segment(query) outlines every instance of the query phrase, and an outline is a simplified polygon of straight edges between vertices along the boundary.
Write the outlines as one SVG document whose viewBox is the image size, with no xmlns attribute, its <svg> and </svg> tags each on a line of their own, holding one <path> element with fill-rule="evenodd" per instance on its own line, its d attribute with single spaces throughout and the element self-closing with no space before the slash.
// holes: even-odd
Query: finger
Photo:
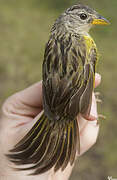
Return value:
<svg viewBox="0 0 117 180">
<path fill-rule="evenodd" d="M 92 102 L 90 114 L 95 117 L 96 117 L 96 119 L 98 118 L 97 107 L 96 99 L 94 93 L 92 95 Z M 96 122 L 94 121 L 92 121 L 92 122 Z M 97 122 L 97 120 L 96 121 Z"/>
<path fill-rule="evenodd" d="M 86 127 L 87 121 L 88 120 L 85 120 L 80 114 L 77 118 L 78 123 L 79 127 L 79 130 L 80 134 L 83 128 L 84 130 L 85 125 Z"/>
<path fill-rule="evenodd" d="M 95 75 L 95 89 L 101 82 L 101 75 L 97 73 Z"/>
<path fill-rule="evenodd" d="M 17 94 L 19 98 L 22 103 L 30 106 L 38 107 L 42 107 L 42 81 L 41 81 L 37 83 L 36 83 L 33 85 L 18 93 Z"/>
<path fill-rule="evenodd" d="M 95 122 L 96 123 L 92 122 L 94 123 L 91 122 L 87 122 L 87 123 L 83 129 L 80 134 L 80 155 L 82 155 L 84 153 L 93 146 L 96 142 L 99 130 L 99 125 Z"/>
<path fill-rule="evenodd" d="M 42 82 L 39 82 L 35 84 L 26 89 L 15 94 L 9 97 L 5 102 L 2 107 L 2 111 L 5 116 L 7 116 L 7 114 L 10 118 L 10 115 L 13 116 L 11 119 L 16 118 L 17 120 L 21 119 L 23 119 L 26 123 L 28 118 L 30 122 L 30 117 L 31 119 L 33 118 L 39 114 L 42 110 Z M 22 118 L 21 117 L 22 115 Z"/>
</svg>

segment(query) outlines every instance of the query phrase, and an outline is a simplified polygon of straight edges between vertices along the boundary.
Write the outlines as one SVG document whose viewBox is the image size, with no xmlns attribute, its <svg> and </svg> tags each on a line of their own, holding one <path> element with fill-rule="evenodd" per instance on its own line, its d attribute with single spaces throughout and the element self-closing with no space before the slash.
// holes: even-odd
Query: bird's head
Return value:
<svg viewBox="0 0 117 180">
<path fill-rule="evenodd" d="M 96 12 L 96 11 L 91 8 L 88 8 L 90 7 L 84 5 L 78 4 L 79 5 L 75 5 L 67 9 L 58 19 L 56 23 L 61 24 L 66 27 L 68 31 L 72 31 L 78 33 L 85 34 L 89 31 L 93 24 L 94 25 L 105 25 L 109 24 L 109 21 L 107 20 Z"/>
</svg>

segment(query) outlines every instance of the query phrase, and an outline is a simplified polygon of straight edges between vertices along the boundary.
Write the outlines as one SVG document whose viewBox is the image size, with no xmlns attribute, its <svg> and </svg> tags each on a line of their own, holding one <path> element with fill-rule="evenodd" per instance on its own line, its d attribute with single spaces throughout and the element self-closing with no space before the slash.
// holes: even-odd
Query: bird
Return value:
<svg viewBox="0 0 117 180">
<path fill-rule="evenodd" d="M 53 168 L 55 172 L 59 170 L 64 171 L 68 164 L 73 165 L 75 160 L 76 152 L 80 153 L 80 146 L 79 125 L 77 120 L 77 116 L 80 115 L 87 120 L 93 120 L 97 117 L 93 117 L 90 113 L 91 109 L 92 97 L 92 93 L 94 89 L 94 83 L 95 77 L 96 67 L 98 60 L 98 53 L 96 45 L 93 39 L 89 34 L 89 30 L 95 25 L 106 25 L 110 22 L 93 9 L 86 5 L 81 4 L 77 4 L 72 6 L 63 12 L 57 19 L 51 29 L 51 30 L 48 42 L 46 44 L 43 63 L 42 68 L 42 77 L 43 111 L 40 117 L 29 131 L 9 152 L 7 156 L 11 162 L 12 162 L 19 167 L 15 170 L 32 170 L 32 173 L 29 175 L 36 175 L 41 174 Z M 27 167 L 21 167 L 21 165 L 30 165 Z"/>
</svg>

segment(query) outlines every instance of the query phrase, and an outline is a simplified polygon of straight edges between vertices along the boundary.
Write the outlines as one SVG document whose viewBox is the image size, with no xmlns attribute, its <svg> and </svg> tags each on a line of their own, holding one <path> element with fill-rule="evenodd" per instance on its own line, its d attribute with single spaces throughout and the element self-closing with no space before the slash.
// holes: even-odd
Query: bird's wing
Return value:
<svg viewBox="0 0 117 180">
<path fill-rule="evenodd" d="M 87 54 L 87 49 L 84 38 L 80 38 L 75 36 L 67 35 L 64 36 L 66 37 L 59 37 L 55 39 L 55 38 L 51 37 L 46 47 L 43 66 L 43 99 L 45 112 L 48 117 L 52 119 L 54 118 L 58 119 L 63 116 L 68 115 L 72 117 L 70 118 L 74 118 L 79 112 L 84 113 L 84 114 L 89 113 L 91 104 L 91 98 L 93 89 L 94 79 L 95 68 L 96 54 L 93 47 L 89 54 Z"/>
<path fill-rule="evenodd" d="M 7 156 L 10 160 L 12 162 L 18 165 L 30 164 L 31 166 L 26 167 L 22 168 L 18 167 L 17 170 L 35 170 L 31 175 L 35 175 L 43 173 L 47 171 L 53 167 L 55 172 L 59 169 L 64 170 L 69 163 L 72 165 L 75 159 L 76 152 L 77 148 L 80 153 L 80 141 L 79 130 L 76 116 L 79 112 L 85 115 L 89 114 L 90 110 L 94 78 L 94 60 L 95 62 L 93 50 L 90 51 L 89 56 L 87 56 L 87 49 L 83 39 L 76 41 L 76 37 L 70 37 L 68 41 L 58 40 L 50 41 L 47 46 L 45 54 L 45 58 L 43 66 L 43 85 L 44 107 L 44 112 L 31 129 L 15 146 L 10 152 Z M 61 120 L 61 123 L 55 123 L 54 119 Z M 51 117 L 53 121 L 49 121 Z"/>
</svg>

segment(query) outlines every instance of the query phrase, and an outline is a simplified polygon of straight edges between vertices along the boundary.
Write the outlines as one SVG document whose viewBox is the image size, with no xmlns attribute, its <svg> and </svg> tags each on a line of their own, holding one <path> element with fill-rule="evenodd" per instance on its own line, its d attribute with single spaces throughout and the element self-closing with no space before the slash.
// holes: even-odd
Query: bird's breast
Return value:
<svg viewBox="0 0 117 180">
<path fill-rule="evenodd" d="M 86 53 L 87 59 L 86 57 L 87 61 L 89 58 L 88 58 L 90 55 L 92 49 L 97 49 L 96 45 L 93 39 L 89 36 L 86 36 L 85 34 L 84 38 L 86 47 Z"/>
</svg>

